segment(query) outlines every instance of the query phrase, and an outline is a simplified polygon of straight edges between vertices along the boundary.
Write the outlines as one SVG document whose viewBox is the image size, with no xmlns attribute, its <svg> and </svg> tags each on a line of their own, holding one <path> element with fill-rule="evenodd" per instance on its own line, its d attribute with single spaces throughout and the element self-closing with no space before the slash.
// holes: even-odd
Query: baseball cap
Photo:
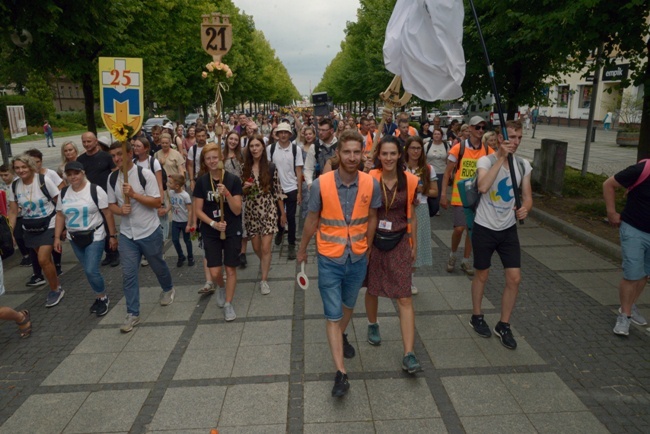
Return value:
<svg viewBox="0 0 650 434">
<path fill-rule="evenodd" d="M 68 163 L 65 165 L 64 171 L 84 171 L 84 167 L 83 164 L 77 161 L 73 161 Z"/>
<path fill-rule="evenodd" d="M 479 125 L 477 124 L 484 123 L 488 123 L 480 116 L 473 116 L 470 120 L 469 125 L 472 126 Z"/>
</svg>

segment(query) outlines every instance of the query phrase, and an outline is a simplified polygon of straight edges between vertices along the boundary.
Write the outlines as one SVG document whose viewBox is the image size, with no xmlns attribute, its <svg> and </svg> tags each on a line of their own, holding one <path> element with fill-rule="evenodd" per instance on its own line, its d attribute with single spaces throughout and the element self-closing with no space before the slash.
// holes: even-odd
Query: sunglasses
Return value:
<svg viewBox="0 0 650 434">
<path fill-rule="evenodd" d="M 479 130 L 486 130 L 486 126 L 482 125 L 476 125 L 475 124 L 474 129 L 478 131 Z"/>
</svg>

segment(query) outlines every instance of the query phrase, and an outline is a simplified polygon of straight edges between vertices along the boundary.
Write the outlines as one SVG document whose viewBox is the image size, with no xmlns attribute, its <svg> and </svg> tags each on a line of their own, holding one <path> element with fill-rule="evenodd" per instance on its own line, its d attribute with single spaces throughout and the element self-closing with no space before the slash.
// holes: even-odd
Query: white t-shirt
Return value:
<svg viewBox="0 0 650 434">
<path fill-rule="evenodd" d="M 196 155 L 194 155 L 194 146 L 193 146 L 188 150 L 187 159 L 189 161 L 193 161 L 194 173 L 193 172 L 194 178 L 197 178 L 200 170 L 200 158 L 203 147 L 198 147 L 200 146 L 196 145 Z"/>
<path fill-rule="evenodd" d="M 22 179 L 18 180 L 16 186 L 16 198 L 14 196 L 12 187 L 9 189 L 8 202 L 16 202 L 21 212 L 21 216 L 26 219 L 33 219 L 46 217 L 55 211 L 55 206 L 42 192 L 40 187 L 38 174 L 35 174 L 31 185 L 24 185 Z M 58 187 L 46 176 L 45 179 L 45 186 L 51 197 L 53 199 L 59 195 Z M 51 218 L 48 228 L 54 228 L 55 224 L 55 219 Z"/>
<path fill-rule="evenodd" d="M 475 222 L 484 227 L 497 231 L 501 231 L 507 229 L 516 224 L 516 218 L 514 210 L 515 204 L 510 173 L 507 168 L 507 164 L 503 164 L 500 169 L 494 182 L 486 194 L 482 194 L 476 213 Z M 492 159 L 484 155 L 477 162 L 477 170 L 482 169 L 489 170 L 492 166 Z M 514 165 L 517 182 L 521 186 L 522 177 L 519 169 L 519 165 L 516 160 Z M 529 176 L 532 170 L 530 163 L 524 159 L 525 176 Z"/>
<path fill-rule="evenodd" d="M 189 214 L 186 206 L 192 203 L 189 193 L 184 190 L 177 194 L 174 190 L 168 189 L 170 199 L 172 216 L 172 221 L 177 222 L 188 222 Z"/>
<path fill-rule="evenodd" d="M 430 165 L 429 164 L 430 174 L 430 182 L 435 182 L 437 179 L 437 175 L 435 169 Z M 417 193 L 418 201 L 419 204 L 423 204 L 428 202 L 427 201 L 428 197 L 423 193 Z M 407 166 L 407 171 L 413 174 L 416 174 L 414 169 L 408 168 Z M 419 180 L 419 186 L 420 184 L 421 180 L 420 182 Z"/>
<path fill-rule="evenodd" d="M 294 168 L 293 143 L 292 143 L 284 149 L 278 142 L 276 145 L 272 160 L 277 169 L 281 184 L 282 189 L 285 194 L 294 191 L 298 189 L 298 180 Z M 302 150 L 296 145 L 295 167 L 302 167 L 303 163 Z M 266 147 L 267 153 L 267 157 L 271 162 L 271 148 L 272 144 Z"/>
<path fill-rule="evenodd" d="M 64 199 L 57 202 L 56 211 L 62 211 L 65 217 L 66 226 L 69 232 L 73 232 L 95 229 L 93 241 L 102 241 L 105 237 L 105 231 L 101 210 L 108 208 L 108 199 L 107 194 L 99 185 L 97 188 L 97 196 L 99 207 L 94 203 L 91 193 L 91 183 L 87 181 L 83 189 L 77 192 L 72 189 L 72 187 L 68 187 Z M 67 238 L 71 239 L 70 234 L 68 233 Z"/>
<path fill-rule="evenodd" d="M 151 167 L 150 159 L 153 159 L 153 170 L 154 174 L 162 170 L 162 167 L 159 161 L 155 158 L 151 156 L 149 156 L 147 160 L 141 161 L 137 161 L 136 164 L 142 168 L 151 170 L 152 165 Z"/>
<path fill-rule="evenodd" d="M 427 163 L 433 166 L 437 174 L 444 174 L 447 164 L 448 151 L 444 143 L 439 144 L 435 144 L 430 141 L 430 148 L 428 143 L 424 145 L 424 152 L 428 151 L 426 155 Z"/>
<path fill-rule="evenodd" d="M 160 225 L 156 209 L 148 207 L 134 199 L 130 199 L 131 211 L 129 215 L 121 216 L 120 233 L 130 239 L 137 240 L 145 238 L 152 234 Z M 136 165 L 133 165 L 128 174 L 128 179 L 129 183 L 135 192 L 139 194 L 151 197 L 161 197 L 155 176 L 149 169 L 142 169 L 143 175 L 146 181 L 146 185 L 143 189 L 139 179 Z M 123 175 L 121 171 L 118 173 L 118 177 L 114 190 L 110 183 L 110 176 L 107 185 L 108 202 L 117 204 L 120 208 L 124 203 L 124 198 L 122 193 Z"/>
<path fill-rule="evenodd" d="M 63 181 L 63 179 L 58 175 L 56 171 L 50 169 L 46 169 L 45 177 L 50 180 L 58 187 Z"/>
</svg>

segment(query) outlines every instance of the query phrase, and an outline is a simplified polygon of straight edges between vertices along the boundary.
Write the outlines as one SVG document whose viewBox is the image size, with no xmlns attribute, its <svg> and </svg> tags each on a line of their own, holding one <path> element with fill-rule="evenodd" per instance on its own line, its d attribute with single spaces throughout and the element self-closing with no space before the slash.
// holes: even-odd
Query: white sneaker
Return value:
<svg viewBox="0 0 650 434">
<path fill-rule="evenodd" d="M 175 293 L 175 289 L 173 287 L 171 290 L 166 292 L 164 291 L 161 292 L 160 299 L 159 301 L 161 306 L 167 306 L 172 304 L 174 300 Z"/>
<path fill-rule="evenodd" d="M 447 272 L 453 272 L 455 267 L 456 262 L 456 258 L 453 254 L 449 256 L 447 266 L 446 268 Z"/>
<path fill-rule="evenodd" d="M 411 289 L 412 295 L 416 295 L 418 294 L 418 290 L 416 286 L 415 285 L 411 285 Z"/>
<path fill-rule="evenodd" d="M 141 260 L 141 266 L 148 266 L 149 264 L 147 260 L 143 257 Z"/>
<path fill-rule="evenodd" d="M 461 264 L 461 270 L 465 272 L 468 276 L 474 276 L 475 272 L 469 262 L 463 261 Z"/>
<path fill-rule="evenodd" d="M 217 287 L 216 296 L 216 301 L 217 305 L 219 308 L 223 308 L 225 306 L 226 302 L 226 293 L 225 288 L 223 288 Z"/>
<path fill-rule="evenodd" d="M 267 295 L 271 292 L 270 289 L 269 285 L 267 281 L 261 281 L 260 286 L 260 291 L 262 295 Z"/>
<path fill-rule="evenodd" d="M 633 304 L 631 310 L 631 322 L 635 324 L 640 326 L 644 326 L 648 324 L 646 319 L 642 316 L 637 307 L 636 304 Z M 620 307 L 619 308 L 618 312 L 622 314 L 622 311 Z"/>
<path fill-rule="evenodd" d="M 224 306 L 224 319 L 229 322 L 232 321 L 236 319 L 236 315 L 233 307 L 231 303 L 226 303 Z"/>
<path fill-rule="evenodd" d="M 120 328 L 120 329 L 122 333 L 126 333 L 131 332 L 136 325 L 139 324 L 139 317 L 129 313 L 126 317 L 125 321 L 123 324 Z"/>
</svg>

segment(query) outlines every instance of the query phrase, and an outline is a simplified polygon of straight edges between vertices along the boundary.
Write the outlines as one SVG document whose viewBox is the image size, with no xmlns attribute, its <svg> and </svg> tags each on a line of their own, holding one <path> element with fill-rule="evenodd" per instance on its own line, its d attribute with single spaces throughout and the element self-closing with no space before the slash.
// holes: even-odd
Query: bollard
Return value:
<svg viewBox="0 0 650 434">
<path fill-rule="evenodd" d="M 563 185 L 567 154 L 568 143 L 566 142 L 549 139 L 542 139 L 539 163 L 540 165 L 540 173 L 539 177 L 542 190 L 555 195 L 561 195 Z"/>
</svg>

